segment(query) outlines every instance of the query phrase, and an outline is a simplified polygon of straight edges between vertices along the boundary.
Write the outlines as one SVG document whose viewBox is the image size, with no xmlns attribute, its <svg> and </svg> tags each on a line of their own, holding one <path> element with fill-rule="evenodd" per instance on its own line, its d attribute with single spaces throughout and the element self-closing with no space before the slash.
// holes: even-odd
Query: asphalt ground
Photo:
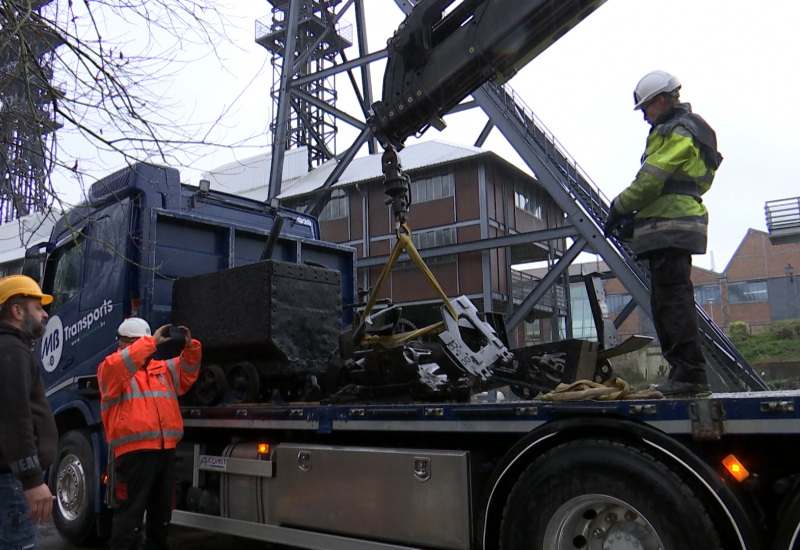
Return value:
<svg viewBox="0 0 800 550">
<path fill-rule="evenodd" d="M 291 550 L 289 548 L 263 542 L 226 535 L 216 534 L 178 526 L 171 526 L 169 540 L 170 550 L 222 550 L 226 549 L 245 550 Z M 71 550 L 79 548 L 83 550 L 97 550 L 102 549 L 106 550 L 110 547 L 105 541 L 92 545 L 76 547 L 63 540 L 51 520 L 49 523 L 38 527 L 38 536 L 37 541 L 39 550 Z"/>
</svg>

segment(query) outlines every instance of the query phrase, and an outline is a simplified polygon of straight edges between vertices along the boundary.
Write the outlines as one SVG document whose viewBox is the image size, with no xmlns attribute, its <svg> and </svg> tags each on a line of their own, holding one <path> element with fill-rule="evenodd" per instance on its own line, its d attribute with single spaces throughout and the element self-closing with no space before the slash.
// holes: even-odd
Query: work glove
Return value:
<svg viewBox="0 0 800 550">
<path fill-rule="evenodd" d="M 611 203 L 608 216 L 603 227 L 604 236 L 610 239 L 613 235 L 613 231 L 620 226 L 623 220 L 623 215 L 617 207 L 616 202 L 620 199 L 616 198 Z"/>
</svg>

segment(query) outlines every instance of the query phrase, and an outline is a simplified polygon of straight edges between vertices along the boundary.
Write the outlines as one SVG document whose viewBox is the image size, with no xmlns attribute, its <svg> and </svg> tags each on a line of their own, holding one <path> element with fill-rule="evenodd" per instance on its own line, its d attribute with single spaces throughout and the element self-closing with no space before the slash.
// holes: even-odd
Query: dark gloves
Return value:
<svg viewBox="0 0 800 550">
<path fill-rule="evenodd" d="M 623 214 L 617 203 L 618 197 L 612 201 L 606 221 L 603 227 L 604 236 L 607 238 L 614 238 L 627 241 L 633 238 L 633 214 L 629 213 Z"/>
<path fill-rule="evenodd" d="M 608 238 L 612 237 L 614 229 L 618 228 L 622 222 L 623 216 L 617 208 L 615 203 L 619 198 L 615 198 L 611 203 L 606 221 L 603 227 L 604 236 Z"/>
</svg>

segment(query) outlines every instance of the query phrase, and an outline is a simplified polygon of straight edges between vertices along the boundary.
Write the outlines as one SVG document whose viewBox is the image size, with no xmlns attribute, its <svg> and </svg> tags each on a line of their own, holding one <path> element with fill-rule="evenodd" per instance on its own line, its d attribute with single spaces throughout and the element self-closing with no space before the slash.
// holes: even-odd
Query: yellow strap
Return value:
<svg viewBox="0 0 800 550">
<path fill-rule="evenodd" d="M 366 335 L 363 337 L 362 342 L 368 344 L 374 344 L 378 343 L 390 345 L 394 345 L 419 338 L 429 334 L 436 334 L 444 330 L 445 326 L 443 322 L 439 322 L 416 330 L 388 336 Z"/>
<path fill-rule="evenodd" d="M 453 318 L 458 318 L 455 309 L 430 270 L 427 266 L 415 247 L 411 238 L 411 231 L 406 224 L 402 224 L 396 232 L 397 240 L 369 298 L 361 317 L 362 321 L 368 317 L 377 299 L 379 291 L 404 249 L 417 267 L 448 309 Z M 401 343 L 426 334 L 441 332 L 444 328 L 444 323 L 440 322 L 418 330 L 390 336 L 379 336 L 369 335 L 364 337 L 363 342 Z"/>
</svg>

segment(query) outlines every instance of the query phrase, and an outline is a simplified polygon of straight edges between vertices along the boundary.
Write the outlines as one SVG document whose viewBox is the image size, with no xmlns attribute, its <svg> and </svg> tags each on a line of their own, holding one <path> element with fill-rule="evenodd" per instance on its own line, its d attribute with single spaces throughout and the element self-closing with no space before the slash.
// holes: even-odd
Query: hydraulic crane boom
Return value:
<svg viewBox="0 0 800 550">
<path fill-rule="evenodd" d="M 408 178 L 403 174 L 397 155 L 408 136 L 424 132 L 430 125 L 442 130 L 445 125 L 442 117 L 472 92 L 489 80 L 505 81 L 603 3 L 606 0 L 527 0 L 521 3 L 514 0 L 463 0 L 447 12 L 457 0 L 423 0 L 415 5 L 388 43 L 388 59 L 384 77 L 382 101 L 373 103 L 368 122 L 373 133 L 385 149 L 382 161 L 386 194 L 398 225 L 406 222 L 410 203 Z"/>
<path fill-rule="evenodd" d="M 457 0 L 423 0 L 415 5 L 388 43 L 388 60 L 384 76 L 382 100 L 373 104 L 369 125 L 383 146 L 401 149 L 407 137 L 422 132 L 430 126 L 444 128 L 442 117 L 487 80 L 505 81 L 603 3 L 604 0 L 464 0 L 448 12 L 444 12 Z"/>
</svg>

